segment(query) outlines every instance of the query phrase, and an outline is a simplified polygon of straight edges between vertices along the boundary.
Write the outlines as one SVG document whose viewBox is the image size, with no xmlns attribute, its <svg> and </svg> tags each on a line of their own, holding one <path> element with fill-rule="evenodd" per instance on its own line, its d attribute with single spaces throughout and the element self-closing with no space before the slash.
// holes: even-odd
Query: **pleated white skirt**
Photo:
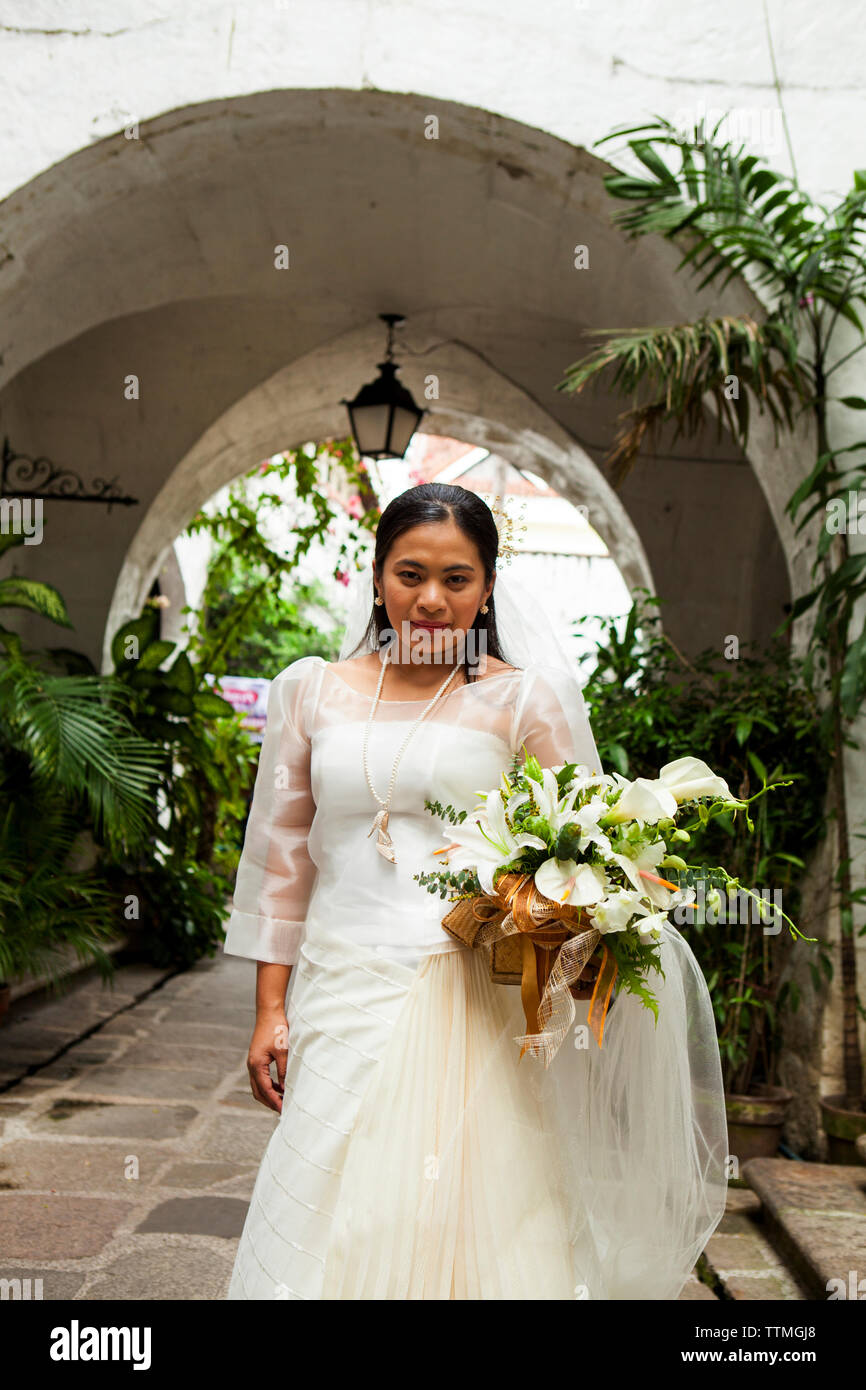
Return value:
<svg viewBox="0 0 866 1390">
<path fill-rule="evenodd" d="M 232 1299 L 403 1299 L 574 1298 L 572 1254 L 545 1170 L 542 1136 L 530 1092 L 518 1083 L 518 1049 L 511 1035 L 522 1030 L 519 990 L 492 984 L 485 956 L 465 950 L 427 956 L 415 970 L 318 930 L 302 947 L 288 1004 L 289 1050 L 282 1113 L 264 1155 L 239 1246 L 228 1296 Z M 496 1185 L 503 1173 L 510 1178 L 510 1192 Z"/>
<path fill-rule="evenodd" d="M 636 999 L 617 1000 L 607 1022 L 603 1053 L 586 1034 L 587 1001 L 578 1002 L 575 1035 L 566 1039 L 548 1072 L 513 1040 L 526 1030 L 518 989 L 491 982 L 486 953 L 465 949 L 425 957 L 412 968 L 314 926 L 301 948 L 287 1005 L 289 1049 L 282 1113 L 264 1155 L 237 1252 L 228 1299 L 472 1299 L 675 1298 L 724 1210 L 726 1134 L 718 1055 L 706 987 L 681 937 L 669 942 L 668 1005 L 658 1029 Z"/>
</svg>

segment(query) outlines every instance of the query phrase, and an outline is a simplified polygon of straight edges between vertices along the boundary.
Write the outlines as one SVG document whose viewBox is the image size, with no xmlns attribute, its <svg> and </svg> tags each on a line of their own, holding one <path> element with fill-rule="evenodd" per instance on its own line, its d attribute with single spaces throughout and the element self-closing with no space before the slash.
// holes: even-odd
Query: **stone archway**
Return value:
<svg viewBox="0 0 866 1390">
<path fill-rule="evenodd" d="M 204 433 L 170 476 L 140 523 L 117 581 L 106 624 L 103 658 L 107 664 L 111 636 L 118 625 L 138 612 L 171 543 L 209 496 L 278 448 L 294 447 L 309 440 L 347 434 L 346 411 L 334 400 L 337 382 L 347 381 L 350 396 L 364 375 L 363 361 L 372 362 L 381 348 L 380 324 L 370 325 L 292 364 L 237 403 Z M 590 520 L 604 540 L 628 587 L 655 587 L 641 539 L 620 500 L 582 449 L 538 406 L 463 347 L 451 344 L 423 351 L 421 368 L 409 353 L 400 373 L 418 399 L 423 399 L 425 379 L 433 375 L 447 393 L 447 405 L 430 399 L 423 427 L 429 433 L 449 435 L 500 452 L 516 464 L 542 474 L 567 499 L 587 507 Z M 412 328 L 423 336 L 422 321 Z"/>
<path fill-rule="evenodd" d="M 110 138 L 74 155 L 5 200 L 6 244 L 14 251 L 0 284 L 6 333 L 0 376 L 0 411 L 15 448 L 72 467 L 85 478 L 113 477 L 142 504 L 123 512 L 46 502 L 46 542 L 18 559 L 62 589 L 80 642 L 98 663 L 109 613 L 123 612 L 156 557 L 154 519 L 184 521 L 212 485 L 293 442 L 346 430 L 339 400 L 369 376 L 382 351 L 377 313 L 395 308 L 408 316 L 402 375 L 416 390 L 436 364 L 441 382 L 430 425 L 530 464 L 565 495 L 584 503 L 630 582 L 655 581 L 672 635 L 685 650 L 720 643 L 729 632 L 760 638 L 775 626 L 785 600 L 806 580 L 780 504 L 798 462 L 794 450 L 774 451 L 757 423 L 750 459 L 709 435 L 696 449 L 680 444 L 649 460 L 615 498 L 595 468 L 612 437 L 619 403 L 601 394 L 576 401 L 555 391 L 567 365 L 588 349 L 592 329 L 618 324 L 691 317 L 702 308 L 688 281 L 675 273 L 679 250 L 663 241 L 631 245 L 613 228 L 601 181 L 604 163 L 552 136 L 475 108 L 437 101 L 438 140 L 424 137 L 429 97 L 334 90 L 269 92 L 172 111 L 141 125 L 139 141 Z M 746 287 L 731 283 L 722 308 L 758 307 Z M 576 244 L 589 247 L 589 270 L 575 269 Z"/>
</svg>

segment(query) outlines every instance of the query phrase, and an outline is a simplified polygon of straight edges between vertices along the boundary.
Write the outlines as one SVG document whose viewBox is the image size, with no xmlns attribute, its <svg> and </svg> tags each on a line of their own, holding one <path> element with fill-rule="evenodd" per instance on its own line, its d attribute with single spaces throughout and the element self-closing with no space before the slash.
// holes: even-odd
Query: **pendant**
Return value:
<svg viewBox="0 0 866 1390">
<path fill-rule="evenodd" d="M 396 858 L 392 846 L 392 840 L 387 828 L 390 811 L 386 808 L 382 808 L 377 814 L 368 833 L 368 839 L 378 828 L 378 834 L 376 847 L 379 853 L 390 862 L 396 864 Z"/>
</svg>

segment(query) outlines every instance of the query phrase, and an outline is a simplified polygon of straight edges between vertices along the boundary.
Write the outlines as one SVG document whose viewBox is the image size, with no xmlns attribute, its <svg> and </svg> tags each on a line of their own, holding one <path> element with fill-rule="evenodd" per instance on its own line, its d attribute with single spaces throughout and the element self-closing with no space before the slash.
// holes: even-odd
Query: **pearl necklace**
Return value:
<svg viewBox="0 0 866 1390">
<path fill-rule="evenodd" d="M 459 668 L 455 666 L 432 699 L 411 726 L 396 757 L 391 775 L 387 798 L 383 801 L 376 791 L 371 778 L 368 763 L 368 741 L 371 724 L 379 699 L 383 683 L 387 659 L 381 662 L 382 668 L 375 697 L 367 720 L 363 744 L 363 763 L 367 782 L 374 797 L 379 803 L 381 809 L 377 812 L 367 838 L 378 830 L 376 849 L 389 862 L 396 864 L 391 837 L 387 829 L 391 803 L 398 767 L 403 754 L 412 736 L 419 725 L 443 694 Z"/>
</svg>

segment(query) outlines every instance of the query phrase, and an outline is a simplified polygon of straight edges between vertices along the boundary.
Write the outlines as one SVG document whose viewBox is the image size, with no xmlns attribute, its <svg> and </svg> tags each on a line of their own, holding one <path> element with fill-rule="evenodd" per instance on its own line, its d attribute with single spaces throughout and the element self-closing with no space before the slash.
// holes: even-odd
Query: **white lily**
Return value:
<svg viewBox="0 0 866 1390">
<path fill-rule="evenodd" d="M 540 837 L 526 833 L 516 835 L 510 830 L 506 821 L 506 810 L 498 791 L 489 794 L 483 811 L 477 810 L 446 832 L 448 867 L 455 871 L 475 867 L 482 891 L 492 894 L 494 870 L 517 856 L 522 848 L 529 847 L 546 850 L 548 845 Z"/>
<path fill-rule="evenodd" d="M 555 835 L 571 818 L 571 813 L 579 791 L 575 788 L 564 794 L 560 794 L 555 772 L 545 767 L 542 771 L 542 784 L 533 783 L 533 792 L 539 812 L 548 822 Z"/>
<path fill-rule="evenodd" d="M 599 821 L 608 814 L 609 807 L 602 797 L 593 797 L 589 802 L 571 813 L 566 823 L 574 823 L 580 826 L 579 852 L 584 853 L 591 842 L 595 844 L 604 858 L 613 860 L 614 854 L 609 838 L 599 826 Z"/>
</svg>

